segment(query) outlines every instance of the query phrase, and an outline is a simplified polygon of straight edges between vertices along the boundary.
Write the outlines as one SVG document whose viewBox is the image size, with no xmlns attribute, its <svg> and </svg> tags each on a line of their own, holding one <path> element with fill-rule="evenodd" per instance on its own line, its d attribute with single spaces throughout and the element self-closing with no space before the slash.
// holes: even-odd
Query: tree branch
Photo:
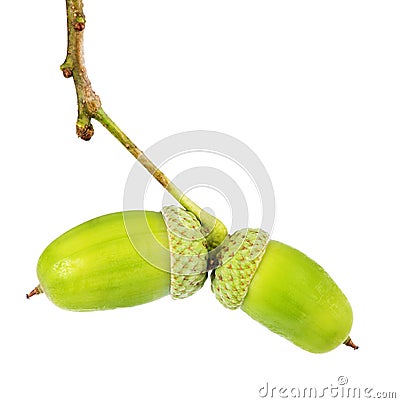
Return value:
<svg viewBox="0 0 400 403">
<path fill-rule="evenodd" d="M 67 53 L 65 61 L 61 66 L 64 77 L 68 78 L 72 76 L 74 80 L 76 90 L 78 105 L 78 117 L 76 125 L 76 131 L 78 136 L 84 140 L 90 140 L 94 133 L 93 127 L 91 123 L 91 119 L 96 117 L 96 115 L 101 108 L 101 103 L 100 99 L 93 90 L 86 71 L 84 57 L 83 34 L 86 22 L 84 13 L 82 0 L 66 0 L 67 14 L 68 42 Z"/>
<path fill-rule="evenodd" d="M 153 163 L 112 120 L 105 112 L 102 107 L 100 97 L 94 92 L 86 70 L 84 58 L 84 47 L 83 43 L 86 20 L 83 10 L 83 0 L 66 0 L 68 38 L 67 53 L 64 63 L 60 67 L 65 78 L 73 77 L 76 91 L 78 108 L 78 116 L 76 124 L 76 134 L 83 140 L 89 141 L 95 132 L 91 122 L 93 118 L 105 127 L 148 171 L 182 206 L 193 213 L 201 223 L 210 249 L 214 249 L 226 238 L 227 231 L 223 223 L 202 209 L 188 197 L 161 171 Z"/>
</svg>

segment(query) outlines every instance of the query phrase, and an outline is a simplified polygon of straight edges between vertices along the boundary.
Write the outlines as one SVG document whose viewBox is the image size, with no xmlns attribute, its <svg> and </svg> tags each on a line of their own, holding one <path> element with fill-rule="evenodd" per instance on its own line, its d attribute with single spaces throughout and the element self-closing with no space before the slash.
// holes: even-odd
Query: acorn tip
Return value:
<svg viewBox="0 0 400 403">
<path fill-rule="evenodd" d="M 359 346 L 358 346 L 354 343 L 350 337 L 349 336 L 343 344 L 352 348 L 355 350 L 359 349 Z"/>
<path fill-rule="evenodd" d="M 38 287 L 35 287 L 32 291 L 27 294 L 26 293 L 26 298 L 29 299 L 32 297 L 32 296 L 41 294 L 43 291 L 40 285 L 36 286 Z"/>
</svg>

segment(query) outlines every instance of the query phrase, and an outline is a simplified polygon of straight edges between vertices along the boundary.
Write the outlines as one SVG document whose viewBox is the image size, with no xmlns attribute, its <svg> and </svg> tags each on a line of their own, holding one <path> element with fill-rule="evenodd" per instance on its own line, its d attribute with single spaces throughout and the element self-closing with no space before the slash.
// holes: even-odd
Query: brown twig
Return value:
<svg viewBox="0 0 400 403">
<path fill-rule="evenodd" d="M 182 206 L 193 213 L 201 223 L 210 249 L 214 248 L 224 240 L 227 234 L 227 230 L 223 223 L 202 209 L 182 192 L 163 172 L 159 170 L 149 158 L 142 152 L 103 110 L 100 98 L 94 91 L 90 82 L 85 65 L 83 40 L 86 20 L 83 10 L 83 0 L 66 0 L 68 38 L 67 53 L 64 63 L 60 67 L 65 78 L 73 77 L 76 90 L 78 109 L 78 116 L 76 124 L 76 134 L 82 139 L 87 141 L 91 139 L 94 133 L 92 119 L 96 120 L 104 126 L 149 172 Z"/>
</svg>

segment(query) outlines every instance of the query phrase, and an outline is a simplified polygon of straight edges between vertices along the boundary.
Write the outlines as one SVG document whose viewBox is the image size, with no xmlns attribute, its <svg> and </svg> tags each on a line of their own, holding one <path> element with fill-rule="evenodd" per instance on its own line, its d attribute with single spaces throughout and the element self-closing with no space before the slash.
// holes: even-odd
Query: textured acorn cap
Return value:
<svg viewBox="0 0 400 403">
<path fill-rule="evenodd" d="M 230 309 L 235 309 L 240 307 L 247 293 L 251 281 L 265 252 L 269 237 L 268 233 L 260 229 L 241 229 L 233 234 L 221 247 L 217 257 L 218 267 L 212 272 L 212 290 L 220 302 L 226 307 Z"/>
<path fill-rule="evenodd" d="M 202 287 L 207 278 L 207 264 L 208 256 L 207 243 L 206 239 L 203 235 L 200 223 L 192 213 L 176 206 L 167 206 L 162 209 L 162 214 L 166 223 L 169 241 L 171 266 L 171 276 L 170 293 L 173 299 L 182 299 L 191 296 Z"/>
</svg>

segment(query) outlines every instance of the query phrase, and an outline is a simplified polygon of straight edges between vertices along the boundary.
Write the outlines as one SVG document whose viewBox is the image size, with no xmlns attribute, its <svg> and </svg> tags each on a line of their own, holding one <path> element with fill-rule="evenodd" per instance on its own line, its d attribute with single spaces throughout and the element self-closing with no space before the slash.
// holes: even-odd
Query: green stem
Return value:
<svg viewBox="0 0 400 403">
<path fill-rule="evenodd" d="M 76 91 L 78 107 L 78 116 L 76 126 L 77 135 L 84 140 L 90 140 L 94 133 L 91 120 L 95 119 L 105 127 L 149 172 L 183 207 L 194 214 L 202 225 L 210 251 L 223 242 L 227 234 L 227 230 L 223 223 L 200 207 L 188 197 L 142 152 L 104 111 L 99 97 L 93 90 L 86 70 L 84 58 L 83 33 L 86 21 L 83 11 L 83 0 L 66 0 L 68 38 L 67 55 L 65 61 L 60 67 L 65 78 L 73 77 Z"/>
<path fill-rule="evenodd" d="M 93 117 L 107 129 L 142 165 L 185 209 L 193 213 L 201 223 L 206 236 L 209 247 L 213 249 L 221 243 L 225 238 L 227 234 L 227 230 L 222 222 L 204 210 L 188 197 L 149 159 L 144 152 L 140 150 L 106 113 L 101 106 Z"/>
</svg>

